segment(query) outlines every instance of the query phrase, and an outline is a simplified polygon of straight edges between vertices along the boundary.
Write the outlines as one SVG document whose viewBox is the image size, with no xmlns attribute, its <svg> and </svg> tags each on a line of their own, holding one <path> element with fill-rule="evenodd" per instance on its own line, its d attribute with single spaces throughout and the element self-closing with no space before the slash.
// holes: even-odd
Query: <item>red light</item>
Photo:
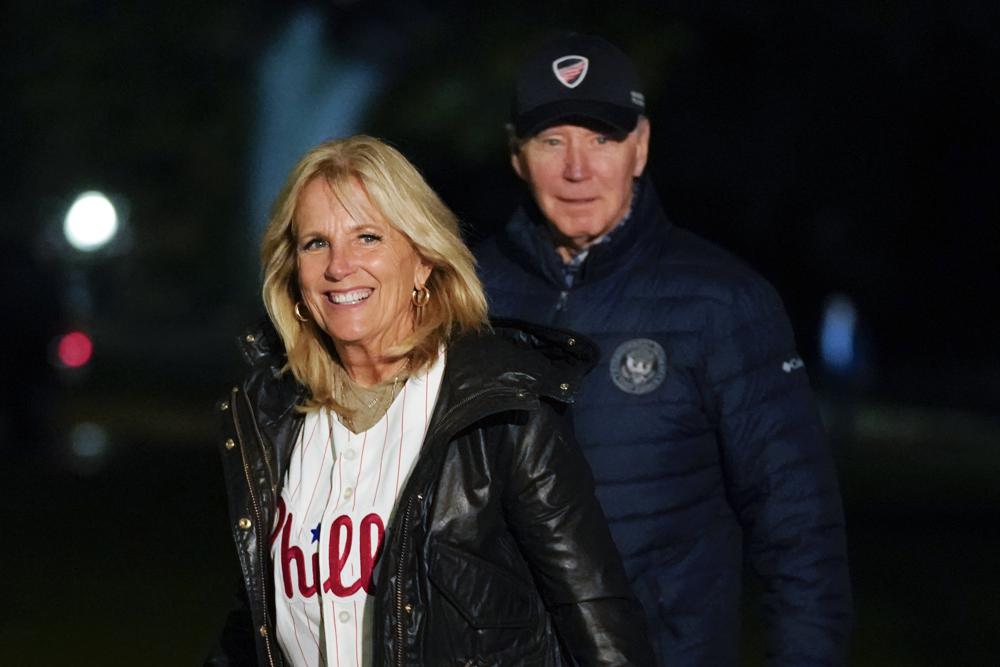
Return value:
<svg viewBox="0 0 1000 667">
<path fill-rule="evenodd" d="M 59 340 L 57 348 L 57 353 L 59 360 L 64 366 L 72 368 L 78 368 L 88 363 L 92 356 L 93 352 L 93 345 L 91 339 L 83 332 L 75 331 L 63 335 Z"/>
</svg>

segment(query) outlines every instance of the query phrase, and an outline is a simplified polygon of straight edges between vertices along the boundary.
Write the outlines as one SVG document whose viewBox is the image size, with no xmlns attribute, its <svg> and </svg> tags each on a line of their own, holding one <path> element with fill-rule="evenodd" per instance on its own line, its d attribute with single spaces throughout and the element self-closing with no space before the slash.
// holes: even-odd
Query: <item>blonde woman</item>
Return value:
<svg viewBox="0 0 1000 667">
<path fill-rule="evenodd" d="M 247 334 L 243 341 L 252 371 L 220 404 L 229 429 L 222 446 L 233 531 L 243 576 L 238 606 L 231 613 L 211 665 L 467 665 L 652 664 L 642 620 L 593 492 L 591 475 L 571 435 L 565 413 L 573 391 L 596 354 L 590 343 L 562 332 L 487 323 L 485 299 L 455 218 L 401 154 L 375 139 L 363 136 L 320 144 L 300 160 L 278 200 L 263 241 L 264 300 L 272 325 Z"/>
</svg>

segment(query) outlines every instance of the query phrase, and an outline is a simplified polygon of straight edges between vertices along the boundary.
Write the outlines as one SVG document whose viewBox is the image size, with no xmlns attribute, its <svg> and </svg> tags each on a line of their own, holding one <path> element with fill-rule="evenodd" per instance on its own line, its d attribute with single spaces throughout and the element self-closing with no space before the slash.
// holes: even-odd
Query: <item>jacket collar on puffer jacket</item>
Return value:
<svg viewBox="0 0 1000 667">
<path fill-rule="evenodd" d="M 663 212 L 659 198 L 648 176 L 638 178 L 632 214 L 625 224 L 614 230 L 609 241 L 593 245 L 573 285 L 579 285 L 598 280 L 618 271 L 626 270 L 645 253 L 654 252 L 654 244 L 648 242 L 653 236 L 666 234 L 671 225 Z M 563 262 L 555 250 L 546 218 L 529 195 L 515 213 L 498 240 L 506 255 L 523 266 L 524 270 L 560 287 L 564 285 Z"/>
</svg>

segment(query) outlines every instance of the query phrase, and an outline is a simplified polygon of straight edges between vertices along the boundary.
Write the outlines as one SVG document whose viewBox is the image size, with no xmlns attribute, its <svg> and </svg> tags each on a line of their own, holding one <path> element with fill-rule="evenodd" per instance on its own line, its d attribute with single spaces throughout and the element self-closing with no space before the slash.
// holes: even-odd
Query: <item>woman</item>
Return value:
<svg viewBox="0 0 1000 667">
<path fill-rule="evenodd" d="M 242 589 L 211 664 L 312 665 L 459 665 L 652 664 L 641 618 L 593 492 L 590 473 L 569 432 L 565 412 L 572 388 L 593 362 L 594 347 L 562 333 L 487 325 L 485 301 L 469 251 L 460 240 L 456 219 L 399 152 L 367 136 L 322 144 L 301 158 L 278 200 L 263 241 L 264 299 L 273 326 L 244 336 L 251 375 L 220 404 L 229 432 L 222 448 L 235 541 L 243 572 Z"/>
</svg>

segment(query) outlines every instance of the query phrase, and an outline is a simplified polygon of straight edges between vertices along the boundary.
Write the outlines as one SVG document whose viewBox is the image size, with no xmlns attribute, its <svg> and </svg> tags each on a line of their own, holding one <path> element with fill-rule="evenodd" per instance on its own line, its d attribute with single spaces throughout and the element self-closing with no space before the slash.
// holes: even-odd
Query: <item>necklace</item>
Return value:
<svg viewBox="0 0 1000 667">
<path fill-rule="evenodd" d="M 341 392 L 339 401 L 345 410 L 338 412 L 341 422 L 355 434 L 369 429 L 384 416 L 407 378 L 406 371 L 410 359 L 406 359 L 391 381 L 384 382 L 372 387 L 365 387 L 356 383 L 348 377 L 343 378 L 346 391 Z"/>
<path fill-rule="evenodd" d="M 348 384 L 349 387 L 363 407 L 370 410 L 388 395 L 393 397 L 401 377 L 398 373 L 393 379 L 391 383 L 381 383 L 371 387 L 364 387 L 352 381 Z"/>
</svg>

